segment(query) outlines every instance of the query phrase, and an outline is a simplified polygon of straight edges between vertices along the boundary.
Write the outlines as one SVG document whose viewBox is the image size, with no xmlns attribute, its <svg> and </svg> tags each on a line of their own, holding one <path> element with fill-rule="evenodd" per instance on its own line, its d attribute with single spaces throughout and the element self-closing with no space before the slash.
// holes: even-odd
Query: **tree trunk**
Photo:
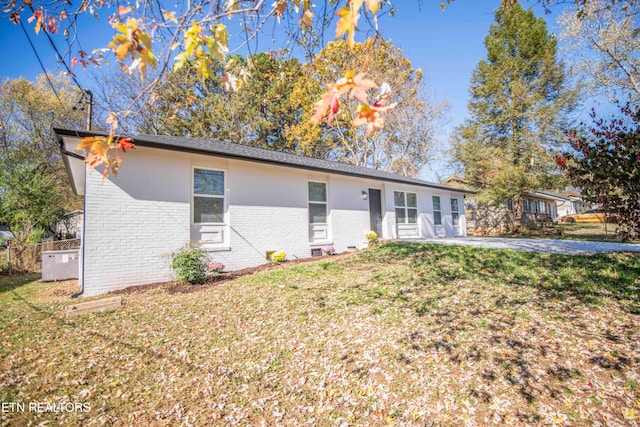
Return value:
<svg viewBox="0 0 640 427">
<path fill-rule="evenodd" d="M 518 195 L 513 198 L 513 213 L 511 227 L 511 231 L 515 234 L 520 232 L 522 223 L 523 213 L 523 200 L 521 196 L 522 195 Z"/>
</svg>

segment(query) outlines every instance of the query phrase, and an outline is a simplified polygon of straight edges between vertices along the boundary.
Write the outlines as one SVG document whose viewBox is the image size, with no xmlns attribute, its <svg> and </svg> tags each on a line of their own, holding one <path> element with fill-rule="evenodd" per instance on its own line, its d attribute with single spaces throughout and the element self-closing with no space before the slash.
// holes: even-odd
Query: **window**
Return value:
<svg viewBox="0 0 640 427">
<path fill-rule="evenodd" d="M 309 212 L 309 223 L 314 224 L 320 223 L 322 224 L 327 223 L 327 184 L 322 182 L 317 182 L 309 181 L 308 184 Z"/>
<path fill-rule="evenodd" d="M 442 226 L 441 207 L 440 200 L 440 196 L 432 196 L 433 204 L 434 221 L 434 225 L 438 226 Z"/>
<path fill-rule="evenodd" d="M 394 201 L 396 217 L 396 224 L 417 224 L 417 198 L 416 193 L 394 191 Z"/>
<path fill-rule="evenodd" d="M 541 201 L 540 200 L 539 205 L 540 203 L 539 212 L 543 214 L 548 214 L 550 210 L 549 208 L 549 204 L 543 201 Z"/>
<path fill-rule="evenodd" d="M 452 221 L 453 226 L 458 226 L 459 224 L 459 202 L 457 198 L 451 198 Z"/>
<path fill-rule="evenodd" d="M 193 223 L 224 223 L 224 172 L 220 171 L 201 169 L 194 169 L 193 186 Z"/>
</svg>

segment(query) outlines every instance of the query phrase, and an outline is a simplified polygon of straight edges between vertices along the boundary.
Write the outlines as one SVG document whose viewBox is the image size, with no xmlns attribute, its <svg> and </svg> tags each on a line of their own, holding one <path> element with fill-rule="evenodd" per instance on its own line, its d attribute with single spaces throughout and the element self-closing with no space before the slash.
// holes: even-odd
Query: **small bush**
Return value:
<svg viewBox="0 0 640 427">
<path fill-rule="evenodd" d="M 206 257 L 203 251 L 199 249 L 189 248 L 185 248 L 173 255 L 172 263 L 171 266 L 175 273 L 177 281 L 181 283 L 200 284 L 205 283 L 207 277 L 206 272 L 207 266 L 206 261 Z"/>
<path fill-rule="evenodd" d="M 207 268 L 207 271 L 211 274 L 217 275 L 223 272 L 225 266 L 223 263 L 219 262 L 210 262 Z"/>
<path fill-rule="evenodd" d="M 378 236 L 376 232 L 372 230 L 369 230 L 365 235 L 366 239 L 368 240 L 370 244 L 374 244 L 378 242 Z"/>
<path fill-rule="evenodd" d="M 334 255 L 336 251 L 334 247 L 330 245 L 328 245 L 323 247 L 322 246 L 322 251 L 323 255 L 327 256 Z"/>
<path fill-rule="evenodd" d="M 284 262 L 286 258 L 286 254 L 284 251 L 278 250 L 271 255 L 271 261 L 276 262 Z"/>
</svg>

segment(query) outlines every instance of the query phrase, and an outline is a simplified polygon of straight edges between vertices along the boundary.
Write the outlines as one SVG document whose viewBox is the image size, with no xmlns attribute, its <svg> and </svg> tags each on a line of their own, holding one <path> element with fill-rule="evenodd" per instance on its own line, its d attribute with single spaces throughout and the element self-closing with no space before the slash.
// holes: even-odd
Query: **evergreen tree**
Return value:
<svg viewBox="0 0 640 427">
<path fill-rule="evenodd" d="M 522 220 L 522 194 L 536 189 L 553 188 L 558 185 L 559 176 L 554 170 L 553 148 L 562 142 L 563 123 L 576 102 L 576 91 L 568 89 L 564 67 L 556 58 L 556 39 L 548 32 L 544 19 L 535 17 L 532 11 L 523 9 L 520 4 L 503 1 L 485 39 L 487 58 L 480 61 L 471 78 L 469 110 L 471 117 L 455 132 L 452 142 L 454 160 L 463 167 L 465 179 L 477 186 L 480 201 L 497 206 L 509 199 L 514 199 L 513 226 L 517 228 Z"/>
</svg>

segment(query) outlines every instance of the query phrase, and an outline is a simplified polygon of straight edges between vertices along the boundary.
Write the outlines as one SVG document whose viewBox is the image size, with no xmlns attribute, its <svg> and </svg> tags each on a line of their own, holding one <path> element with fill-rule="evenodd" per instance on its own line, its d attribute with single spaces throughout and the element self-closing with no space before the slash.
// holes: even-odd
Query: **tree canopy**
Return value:
<svg viewBox="0 0 640 427">
<path fill-rule="evenodd" d="M 567 48 L 568 53 L 573 56 L 573 70 L 577 75 L 587 77 L 592 91 L 596 93 L 605 92 L 614 98 L 640 101 L 640 39 L 638 35 L 639 25 L 638 21 L 639 11 L 634 3 L 618 2 L 612 4 L 603 0 L 591 0 L 580 8 L 565 11 L 558 20 L 562 30 L 559 38 Z"/>
<path fill-rule="evenodd" d="M 485 39 L 487 58 L 480 61 L 471 78 L 469 109 L 471 118 L 458 128 L 452 141 L 453 157 L 463 169 L 465 178 L 480 190 L 479 196 L 482 201 L 497 205 L 513 197 L 516 207 L 515 227 L 520 222 L 521 214 L 518 210 L 519 199 L 524 192 L 553 187 L 558 174 L 554 174 L 553 152 L 563 140 L 563 124 L 576 101 L 576 94 L 568 86 L 563 64 L 556 57 L 556 39 L 548 33 L 545 20 L 535 17 L 532 11 L 526 11 L 516 2 L 508 8 L 505 3 L 496 11 L 494 23 Z"/>
<path fill-rule="evenodd" d="M 259 0 L 242 0 L 207 2 L 200 0 L 172 4 L 145 0 L 129 4 L 108 0 L 76 4 L 63 0 L 40 2 L 29 0 L 1 1 L 3 14 L 17 25 L 30 24 L 36 33 L 44 33 L 58 53 L 60 62 L 72 80 L 77 69 L 114 62 L 126 73 L 139 73 L 144 81 L 136 95 L 128 105 L 118 104 L 120 110 L 108 112 L 107 118 L 111 131 L 109 137 L 84 142 L 89 151 L 88 160 L 92 166 L 102 164 L 116 171 L 119 164 L 117 150 L 124 145 L 117 135 L 120 126 L 140 104 L 141 100 L 154 101 L 153 91 L 162 81 L 167 72 L 189 66 L 203 79 L 215 76 L 228 87 L 235 88 L 247 70 L 232 63 L 230 53 L 245 48 L 250 57 L 255 54 L 259 35 L 264 33 L 276 23 L 288 45 L 303 48 L 309 59 L 325 42 L 327 33 L 335 28 L 335 39 L 344 38 L 352 50 L 356 44 L 356 31 L 365 34 L 377 33 L 378 15 L 394 15 L 397 11 L 388 0 L 341 0 L 314 4 L 307 0 L 278 0 L 272 3 Z M 363 127 L 369 133 L 381 129 L 385 122 L 384 116 L 397 104 L 392 98 L 393 88 L 383 81 L 370 80 L 365 73 L 343 75 L 323 88 L 310 118 L 314 123 L 331 122 L 342 102 L 352 95 L 359 101 L 353 123 Z M 108 46 L 86 48 L 86 34 L 79 32 L 80 22 L 88 19 L 105 19 L 113 26 L 114 34 Z M 63 53 L 56 50 L 52 37 L 62 37 L 68 45 Z M 548 7 L 566 2 L 562 0 L 530 0 Z M 580 11 L 596 0 L 574 0 Z M 513 0 L 504 0 L 501 8 L 506 10 L 518 2 Z M 152 118 L 144 117 L 145 123 L 155 130 Z M 608 0 L 607 5 L 626 4 L 620 0 Z M 440 5 L 444 8 L 455 0 L 442 0 Z M 416 164 L 411 160 L 400 169 L 407 170 L 408 164 Z M 228 28 L 240 28 L 237 35 Z M 632 0 L 627 3 L 634 7 L 638 0 Z M 224 64 L 223 73 L 219 73 L 219 64 Z M 378 87 L 380 91 L 377 95 L 373 89 Z"/>
<path fill-rule="evenodd" d="M 607 121 L 597 117 L 592 112 L 593 126 L 586 131 L 571 131 L 568 135 L 571 145 L 571 149 L 556 157 L 558 164 L 574 185 L 581 189 L 583 197 L 602 206 L 615 224 L 618 236 L 624 241 L 640 238 L 640 107 L 626 106 L 621 108 L 618 116 Z"/>
<path fill-rule="evenodd" d="M 53 131 L 53 126 L 82 127 L 86 120 L 86 114 L 78 103 L 82 98 L 81 93 L 73 88 L 66 80 L 49 76 L 40 76 L 35 83 L 23 79 L 5 80 L 0 86 L 0 222 L 6 223 L 14 234 L 22 236 L 22 240 L 28 240 L 34 232 L 41 231 L 52 225 L 67 211 L 75 209 L 80 201 L 73 194 L 67 178 Z"/>
<path fill-rule="evenodd" d="M 437 102 L 430 98 L 423 80 L 423 70 L 413 68 L 409 59 L 404 56 L 402 51 L 390 42 L 371 38 L 350 48 L 347 41 L 331 42 L 315 56 L 309 66 L 305 67 L 307 79 L 299 84 L 305 88 L 297 92 L 321 93 L 322 83 L 335 81 L 351 72 L 356 80 L 357 76 L 374 81 L 386 81 L 390 91 L 385 95 L 398 104 L 378 118 L 378 126 L 373 133 L 372 127 L 360 127 L 357 120 L 363 113 L 363 107 L 354 95 L 340 101 L 342 108 L 336 112 L 331 122 L 326 123 L 319 129 L 306 119 L 291 129 L 291 137 L 298 139 L 303 146 L 311 144 L 318 139 L 324 140 L 323 147 L 333 147 L 330 157 L 358 165 L 396 172 L 408 176 L 417 176 L 428 161 L 432 159 L 434 139 L 446 109 L 446 104 Z M 311 105 L 305 105 L 302 110 L 309 112 Z"/>
</svg>

